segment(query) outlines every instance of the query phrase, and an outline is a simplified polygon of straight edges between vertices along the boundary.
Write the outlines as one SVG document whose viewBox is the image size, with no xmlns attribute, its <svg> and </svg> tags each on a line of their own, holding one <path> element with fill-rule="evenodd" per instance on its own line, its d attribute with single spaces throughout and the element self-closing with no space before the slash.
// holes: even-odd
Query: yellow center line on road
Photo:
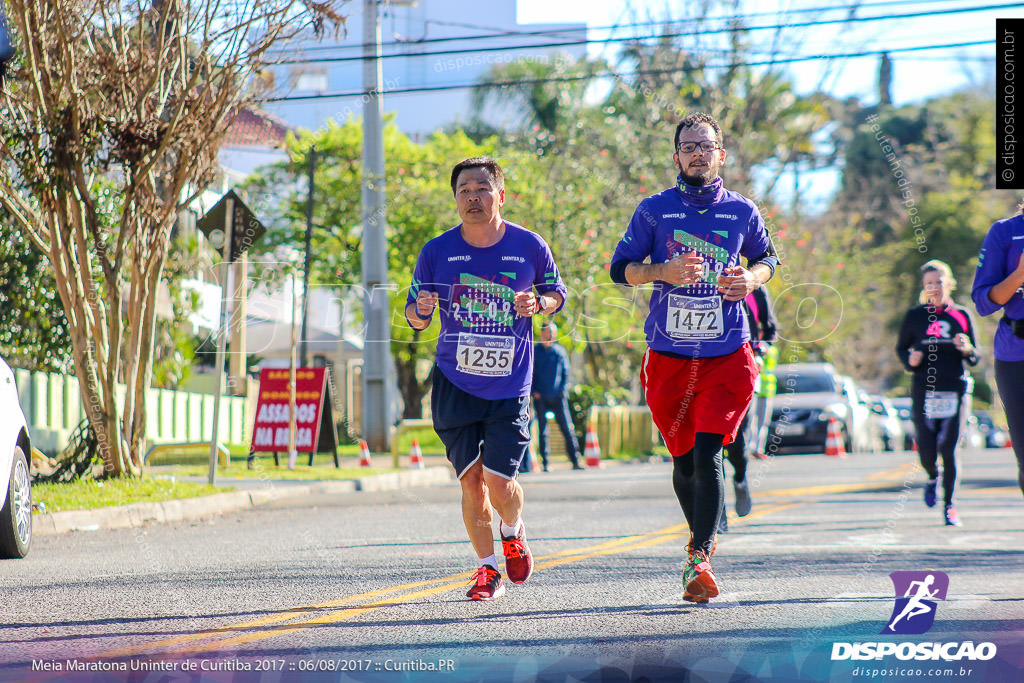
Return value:
<svg viewBox="0 0 1024 683">
<path fill-rule="evenodd" d="M 970 495 L 983 495 L 987 496 L 996 495 L 1008 495 L 1006 494 L 1017 495 L 1020 491 L 1019 486 L 1009 483 L 1005 485 L 1001 486 L 983 488 L 970 490 Z"/>
<path fill-rule="evenodd" d="M 829 484 L 798 488 L 765 490 L 756 492 L 759 497 L 774 498 L 789 498 L 809 496 L 818 496 L 833 493 L 851 493 L 869 491 L 880 491 L 889 488 L 895 484 L 902 484 L 906 479 L 906 475 L 911 473 L 917 467 L 916 463 L 903 465 L 869 475 L 869 479 L 877 480 L 870 483 Z"/>
<path fill-rule="evenodd" d="M 312 627 L 328 625 L 356 617 L 371 611 L 398 604 L 409 604 L 419 599 L 466 587 L 465 581 L 458 581 L 362 605 L 352 607 L 303 621 L 283 625 L 277 628 L 252 632 L 220 640 L 212 640 L 195 646 L 176 649 L 164 654 L 171 655 L 194 654 L 218 650 L 227 647 L 247 644 Z M 535 559 L 535 571 L 577 562 L 595 557 L 609 555 L 659 545 L 683 537 L 686 525 L 676 525 L 664 529 L 600 544 L 594 546 L 555 553 L 540 557 Z M 789 503 L 762 509 L 743 518 L 744 522 L 756 519 L 784 509 L 796 507 L 798 503 Z"/>
<path fill-rule="evenodd" d="M 899 475 L 905 475 L 914 472 L 915 470 L 923 472 L 918 462 L 915 460 L 895 467 L 877 472 L 872 474 L 866 478 L 870 480 L 887 479 Z"/>
<path fill-rule="evenodd" d="M 120 658 L 151 652 L 157 649 L 165 650 L 164 654 L 180 654 L 215 650 L 231 645 L 241 645 L 312 627 L 325 625 L 352 618 L 373 610 L 399 604 L 407 604 L 416 600 L 465 587 L 474 572 L 468 571 L 433 579 L 390 587 L 307 606 L 298 607 L 240 623 L 101 653 L 96 658 Z M 641 534 L 622 537 L 587 547 L 567 549 L 535 558 L 535 569 L 542 570 L 601 556 L 610 555 L 662 544 L 679 538 L 687 534 L 687 525 L 681 524 Z M 880 484 L 849 484 L 820 486 L 761 493 L 769 497 L 817 496 L 832 493 L 878 489 Z M 778 504 L 760 509 L 732 523 L 736 526 L 744 526 L 753 520 L 812 501 L 799 501 Z M 312 618 L 303 619 L 305 613 L 341 607 L 353 603 L 362 603 Z M 902 473 L 902 466 L 886 473 L 891 477 Z M 251 631 L 224 639 L 217 638 L 239 631 Z M 386 599 L 379 599 L 392 593 L 403 593 Z"/>
<path fill-rule="evenodd" d="M 98 657 L 109 658 L 127 657 L 151 651 L 155 648 L 166 648 L 202 640 L 237 631 L 259 629 L 303 618 L 305 613 L 368 601 L 379 607 L 386 604 L 374 602 L 377 598 L 393 593 L 442 584 L 448 584 L 441 590 L 451 590 L 453 586 L 464 586 L 475 572 L 466 571 L 447 576 L 376 590 L 331 601 L 293 608 L 256 619 L 226 626 L 124 648 L 119 648 L 101 653 Z M 539 561 L 557 557 L 599 551 L 666 534 L 679 533 L 686 525 L 676 525 L 665 529 L 615 539 L 592 546 L 566 550 L 535 558 Z"/>
</svg>

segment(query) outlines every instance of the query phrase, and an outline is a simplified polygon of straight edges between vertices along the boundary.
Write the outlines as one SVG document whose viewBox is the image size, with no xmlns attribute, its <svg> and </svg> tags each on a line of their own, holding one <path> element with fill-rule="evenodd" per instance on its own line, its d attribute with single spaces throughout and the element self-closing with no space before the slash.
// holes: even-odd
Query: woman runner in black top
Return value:
<svg viewBox="0 0 1024 683">
<path fill-rule="evenodd" d="M 920 461 L 929 478 L 924 491 L 925 504 L 932 508 L 937 503 L 938 455 L 942 455 L 945 524 L 952 526 L 962 526 L 953 504 L 957 475 L 955 451 L 960 432 L 961 414 L 969 377 L 964 363 L 975 366 L 980 359 L 975 344 L 974 327 L 967 309 L 954 303 L 951 298 L 956 282 L 948 265 L 940 260 L 931 260 L 922 267 L 922 282 L 921 305 L 911 308 L 903 320 L 896 351 L 901 361 L 913 375 L 912 396 L 913 412 Z"/>
</svg>

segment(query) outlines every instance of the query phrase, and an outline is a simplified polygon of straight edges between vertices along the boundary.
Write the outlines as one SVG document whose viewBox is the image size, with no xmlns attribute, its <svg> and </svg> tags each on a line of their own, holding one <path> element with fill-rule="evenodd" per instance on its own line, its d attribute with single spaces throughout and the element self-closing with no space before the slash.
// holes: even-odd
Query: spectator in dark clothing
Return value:
<svg viewBox="0 0 1024 683">
<path fill-rule="evenodd" d="M 570 369 L 568 354 L 563 347 L 554 341 L 558 328 L 552 323 L 545 323 L 541 330 L 541 342 L 535 345 L 532 391 L 534 406 L 538 423 L 538 442 L 543 471 L 549 471 L 549 454 L 547 434 L 547 412 L 552 412 L 563 436 L 568 457 L 576 471 L 584 469 L 579 462 L 579 446 L 572 424 L 570 411 L 567 397 Z"/>
</svg>

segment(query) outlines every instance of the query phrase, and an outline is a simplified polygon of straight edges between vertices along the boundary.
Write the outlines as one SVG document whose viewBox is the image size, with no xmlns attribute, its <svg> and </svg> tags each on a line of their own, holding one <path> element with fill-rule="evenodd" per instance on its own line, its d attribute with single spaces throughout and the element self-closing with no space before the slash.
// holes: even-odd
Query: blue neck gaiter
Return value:
<svg viewBox="0 0 1024 683">
<path fill-rule="evenodd" d="M 709 206 L 717 201 L 720 197 L 723 190 L 723 182 L 721 177 L 716 177 L 711 183 L 704 185 L 692 185 L 683 181 L 681 174 L 677 178 L 677 187 L 680 192 L 688 203 L 697 206 Z"/>
</svg>

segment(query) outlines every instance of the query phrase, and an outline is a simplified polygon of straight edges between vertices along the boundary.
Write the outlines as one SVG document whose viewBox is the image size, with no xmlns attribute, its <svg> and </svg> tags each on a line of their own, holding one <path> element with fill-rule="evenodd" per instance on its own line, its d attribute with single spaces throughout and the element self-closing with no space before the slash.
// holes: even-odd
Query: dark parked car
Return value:
<svg viewBox="0 0 1024 683">
<path fill-rule="evenodd" d="M 829 421 L 833 418 L 838 420 L 842 440 L 847 451 L 852 451 L 855 415 L 854 404 L 859 405 L 857 397 L 851 394 L 852 382 L 848 382 L 829 363 L 780 364 L 776 370 L 778 381 L 778 394 L 774 401 L 771 429 L 768 442 L 769 454 L 803 452 L 824 453 Z"/>
</svg>

